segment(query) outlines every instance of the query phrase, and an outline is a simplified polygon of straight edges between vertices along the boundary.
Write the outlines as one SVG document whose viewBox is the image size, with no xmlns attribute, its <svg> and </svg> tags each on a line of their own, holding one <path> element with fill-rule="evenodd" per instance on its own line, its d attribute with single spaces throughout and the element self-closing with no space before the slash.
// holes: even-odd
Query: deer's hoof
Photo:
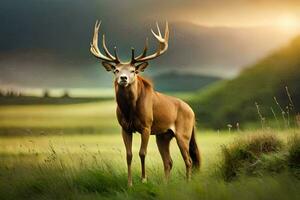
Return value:
<svg viewBox="0 0 300 200">
<path fill-rule="evenodd" d="M 132 182 L 128 182 L 128 188 L 131 188 L 133 186 Z"/>
<path fill-rule="evenodd" d="M 147 178 L 142 178 L 142 183 L 147 183 Z"/>
</svg>

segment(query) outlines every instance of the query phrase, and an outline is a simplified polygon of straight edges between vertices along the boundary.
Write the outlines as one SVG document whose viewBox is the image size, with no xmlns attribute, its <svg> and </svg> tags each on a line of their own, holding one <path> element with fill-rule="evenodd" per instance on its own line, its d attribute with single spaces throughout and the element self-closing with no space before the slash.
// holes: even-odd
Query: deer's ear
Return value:
<svg viewBox="0 0 300 200">
<path fill-rule="evenodd" d="M 137 72 L 143 72 L 146 68 L 148 66 L 148 62 L 144 62 L 140 64 L 139 64 L 136 66 L 135 67 Z"/>
<path fill-rule="evenodd" d="M 115 65 L 112 64 L 108 62 L 103 61 L 105 62 L 102 62 L 102 64 L 107 71 L 111 71 L 115 69 Z"/>
</svg>

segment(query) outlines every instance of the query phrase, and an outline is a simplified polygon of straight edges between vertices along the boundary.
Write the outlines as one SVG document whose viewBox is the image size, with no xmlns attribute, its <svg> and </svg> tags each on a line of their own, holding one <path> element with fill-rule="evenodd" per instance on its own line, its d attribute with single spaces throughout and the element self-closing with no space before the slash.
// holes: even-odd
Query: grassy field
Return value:
<svg viewBox="0 0 300 200">
<path fill-rule="evenodd" d="M 50 134 L 80 134 L 85 133 L 89 134 L 94 133 L 100 134 L 107 133 L 105 134 L 116 133 L 119 129 L 115 115 L 115 103 L 112 101 L 80 104 L 58 105 L 20 105 L 0 106 L 0 135 L 22 135 L 27 134 L 31 135 L 33 134 L 37 135 Z"/>
<path fill-rule="evenodd" d="M 231 182 L 224 181 L 218 170 L 222 155 L 221 146 L 229 144 L 242 135 L 251 135 L 256 131 L 230 132 L 226 131 L 222 132 L 204 131 L 199 127 L 197 133 L 197 139 L 203 159 L 203 164 L 200 173 L 194 174 L 192 181 L 188 183 L 185 180 L 185 167 L 175 140 L 171 144 L 171 149 L 174 166 L 169 184 L 164 184 L 163 177 L 163 165 L 155 143 L 155 137 L 151 137 L 146 162 L 148 177 L 148 183 L 142 184 L 140 180 L 140 164 L 138 154 L 140 137 L 138 133 L 134 135 L 133 153 L 134 188 L 127 189 L 126 165 L 124 147 L 120 133 L 120 129 L 115 118 L 115 103 L 111 101 L 90 103 L 71 105 L 0 106 L 0 199 L 171 199 L 300 199 L 300 181 L 287 170 L 275 174 L 271 173 L 253 176 L 242 176 Z M 264 130 L 258 130 L 256 134 L 275 133 L 285 144 L 290 136 L 300 131 L 298 129 L 284 131 Z"/>
</svg>

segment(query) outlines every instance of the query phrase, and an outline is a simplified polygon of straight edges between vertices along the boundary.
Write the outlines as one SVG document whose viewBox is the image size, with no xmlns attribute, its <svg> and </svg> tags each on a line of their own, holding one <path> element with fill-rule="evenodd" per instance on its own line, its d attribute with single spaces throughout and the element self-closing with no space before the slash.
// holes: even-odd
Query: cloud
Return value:
<svg viewBox="0 0 300 200">
<path fill-rule="evenodd" d="M 162 22 L 169 19 L 171 28 L 170 48 L 167 54 L 151 63 L 150 71 L 154 73 L 164 69 L 184 69 L 199 73 L 210 73 L 225 76 L 232 76 L 241 70 L 241 66 L 253 62 L 264 55 L 272 49 L 284 43 L 293 36 L 277 30 L 263 27 L 257 30 L 256 25 L 265 25 L 281 14 L 288 13 L 298 17 L 300 2 L 296 1 L 262 0 L 245 1 L 223 0 L 185 0 L 169 0 L 165 1 L 155 0 L 88 0 L 28 0 L 24 1 L 16 0 L 1 0 L 0 5 L 1 33 L 0 42 L 0 79 L 4 82 L 33 85 L 42 82 L 46 85 L 59 86 L 59 85 L 96 87 L 100 85 L 111 85 L 103 82 L 112 79 L 103 71 L 99 70 L 99 62 L 89 53 L 89 45 L 92 34 L 92 29 L 96 19 L 102 19 L 101 33 L 106 33 L 107 42 L 110 49 L 116 45 L 122 58 L 127 60 L 130 56 L 130 49 L 132 45 L 139 51 L 143 48 L 145 37 L 151 38 L 150 43 L 153 50 L 156 44 L 151 35 L 150 28 L 154 27 L 155 20 Z M 248 29 L 239 28 L 246 24 L 255 26 Z M 206 26 L 198 26 L 202 23 Z M 272 38 L 267 34 L 273 34 Z"/>
</svg>

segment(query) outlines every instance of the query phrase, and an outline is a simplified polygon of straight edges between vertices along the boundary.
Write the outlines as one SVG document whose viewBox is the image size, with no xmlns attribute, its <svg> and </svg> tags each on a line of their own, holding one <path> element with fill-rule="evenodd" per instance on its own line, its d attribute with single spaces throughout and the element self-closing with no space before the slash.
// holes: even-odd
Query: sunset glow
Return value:
<svg viewBox="0 0 300 200">
<path fill-rule="evenodd" d="M 295 32 L 295 31 L 299 30 L 300 26 L 300 22 L 296 17 L 290 16 L 284 16 L 280 18 L 279 19 L 277 25 L 283 29 L 287 31 Z"/>
</svg>

